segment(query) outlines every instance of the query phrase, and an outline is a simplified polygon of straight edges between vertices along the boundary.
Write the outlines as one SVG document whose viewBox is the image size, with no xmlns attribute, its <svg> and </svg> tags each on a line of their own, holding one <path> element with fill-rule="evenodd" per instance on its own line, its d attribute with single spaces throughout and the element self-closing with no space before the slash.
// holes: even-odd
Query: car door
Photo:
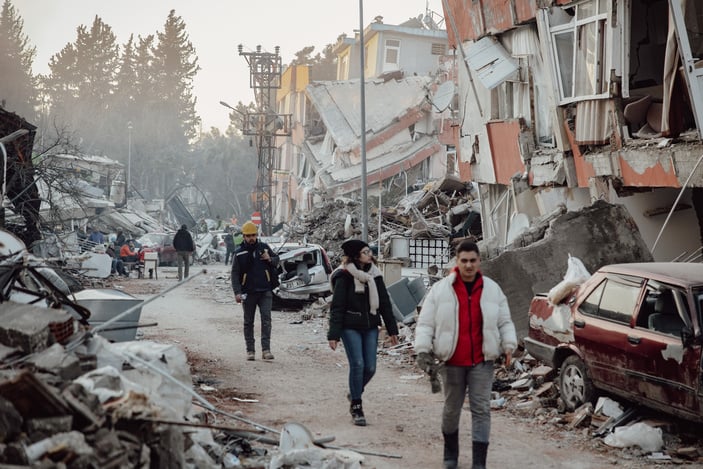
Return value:
<svg viewBox="0 0 703 469">
<path fill-rule="evenodd" d="M 645 302 L 652 307 L 642 307 L 638 316 L 636 328 L 640 337 L 639 344 L 631 350 L 632 366 L 628 371 L 638 384 L 631 390 L 637 393 L 642 400 L 646 400 L 650 406 L 671 412 L 671 407 L 683 413 L 699 414 L 701 410 L 699 399 L 699 366 L 701 358 L 701 345 L 693 345 L 683 346 L 682 329 L 693 325 L 686 290 L 649 279 L 645 287 Z"/>
<path fill-rule="evenodd" d="M 161 244 L 162 245 L 161 252 L 161 259 L 162 263 L 175 264 L 177 255 L 172 240 L 172 236 L 168 234 L 162 235 Z"/>
<path fill-rule="evenodd" d="M 634 316 L 643 285 L 643 279 L 635 277 L 608 273 L 605 278 L 579 305 L 574 314 L 574 340 L 582 355 L 591 377 L 596 387 L 619 393 L 636 383 L 627 371 L 631 365 L 631 357 L 630 352 L 638 339 L 632 337 Z"/>
</svg>

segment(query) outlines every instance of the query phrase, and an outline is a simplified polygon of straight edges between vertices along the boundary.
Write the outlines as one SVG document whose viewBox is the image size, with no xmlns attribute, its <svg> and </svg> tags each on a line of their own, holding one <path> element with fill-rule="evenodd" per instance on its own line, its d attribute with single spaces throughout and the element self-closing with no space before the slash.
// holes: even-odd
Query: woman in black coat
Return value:
<svg viewBox="0 0 703 469">
<path fill-rule="evenodd" d="M 392 345 L 398 345 L 398 328 L 392 310 L 390 299 L 384 283 L 381 271 L 375 265 L 373 255 L 368 245 L 360 240 L 349 240 L 341 245 L 345 255 L 341 266 L 331 276 L 333 294 L 328 335 L 329 346 L 335 351 L 341 338 L 349 363 L 349 387 L 350 411 L 355 425 L 365 426 L 366 422 L 362 406 L 362 393 L 375 373 L 379 330 L 382 317 Z"/>
</svg>

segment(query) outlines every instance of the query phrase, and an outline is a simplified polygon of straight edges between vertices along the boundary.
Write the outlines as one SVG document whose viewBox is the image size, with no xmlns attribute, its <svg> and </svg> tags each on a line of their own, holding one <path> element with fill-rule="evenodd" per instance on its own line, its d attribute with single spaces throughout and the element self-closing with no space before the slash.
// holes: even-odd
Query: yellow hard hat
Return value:
<svg viewBox="0 0 703 469">
<path fill-rule="evenodd" d="M 251 221 L 247 221 L 242 227 L 242 234 L 245 235 L 251 235 L 258 234 L 258 229 L 256 225 L 252 222 Z"/>
</svg>

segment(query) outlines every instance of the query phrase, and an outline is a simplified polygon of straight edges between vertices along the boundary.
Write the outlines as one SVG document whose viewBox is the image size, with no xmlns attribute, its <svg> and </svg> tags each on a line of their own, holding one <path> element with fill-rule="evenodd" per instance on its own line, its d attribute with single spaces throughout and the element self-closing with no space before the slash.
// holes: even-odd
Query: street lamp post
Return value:
<svg viewBox="0 0 703 469">
<path fill-rule="evenodd" d="M 128 121 L 127 125 L 128 135 L 128 149 L 127 170 L 127 174 L 125 192 L 125 202 L 127 199 L 130 191 L 131 183 L 131 144 L 132 122 Z"/>
<path fill-rule="evenodd" d="M 363 0 L 359 0 L 359 26 L 360 32 L 359 36 L 360 76 L 360 122 L 361 146 L 360 150 L 361 162 L 361 198 L 362 205 L 361 209 L 362 229 L 362 240 L 368 243 L 368 222 L 367 181 L 367 166 L 366 143 L 366 124 L 365 120 L 366 116 L 365 103 L 365 65 L 364 50 L 365 46 L 364 39 L 363 6 Z"/>
</svg>

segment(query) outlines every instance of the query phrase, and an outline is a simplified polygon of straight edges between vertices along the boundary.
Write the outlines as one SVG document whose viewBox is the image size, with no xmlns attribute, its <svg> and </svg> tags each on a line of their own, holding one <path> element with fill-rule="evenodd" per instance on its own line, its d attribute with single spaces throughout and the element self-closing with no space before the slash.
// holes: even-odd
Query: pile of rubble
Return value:
<svg viewBox="0 0 703 469">
<path fill-rule="evenodd" d="M 535 425 L 539 425 L 543 434 L 556 433 L 566 430 L 593 439 L 584 441 L 591 443 L 592 448 L 604 451 L 611 449 L 620 450 L 630 458 L 642 458 L 650 462 L 671 462 L 677 464 L 703 461 L 703 447 L 700 443 L 695 423 L 683 421 L 637 406 L 626 406 L 606 396 L 599 397 L 595 405 L 589 402 L 571 411 L 560 396 L 557 371 L 542 363 L 523 351 L 518 351 L 510 369 L 497 365 L 491 407 L 495 409 L 506 409 L 520 418 L 529 417 Z"/>
<path fill-rule="evenodd" d="M 449 176 L 444 179 L 429 184 L 420 190 L 414 191 L 405 196 L 393 207 L 381 209 L 381 232 L 379 236 L 379 208 L 369 197 L 369 208 L 370 220 L 367 228 L 368 238 L 372 244 L 382 243 L 384 257 L 391 257 L 389 239 L 394 236 L 413 238 L 461 238 L 470 237 L 476 240 L 481 239 L 481 217 L 477 206 L 476 195 L 472 185 Z M 318 205 L 312 210 L 289 221 L 284 231 L 287 240 L 320 244 L 327 250 L 331 261 L 336 265 L 341 255 L 341 243 L 348 238 L 361 237 L 362 230 L 361 217 L 362 206 L 359 202 L 348 199 L 339 199 Z"/>
<path fill-rule="evenodd" d="M 181 428 L 153 423 L 153 419 L 191 420 L 191 397 L 187 391 L 190 375 L 183 353 L 174 347 L 152 343 L 135 343 L 111 344 L 99 336 L 91 337 L 82 330 L 75 331 L 73 317 L 66 311 L 42 308 L 5 301 L 0 319 L 0 460 L 3 464 L 28 465 L 62 463 L 67 467 L 146 467 L 154 463 L 158 466 L 182 467 L 187 453 Z"/>
<path fill-rule="evenodd" d="M 305 427 L 288 424 L 280 432 L 219 409 L 193 390 L 193 382 L 186 354 L 177 346 L 146 341 L 112 343 L 82 327 L 76 327 L 69 312 L 5 301 L 0 314 L 0 466 L 88 468 L 159 467 L 229 468 L 234 467 L 268 467 L 276 469 L 300 463 L 309 467 L 344 467 L 337 461 L 361 461 L 360 455 L 348 450 L 324 448 L 315 445 L 331 441 L 314 440 Z M 225 424 L 232 420 L 244 422 L 254 430 L 245 430 Z M 273 445 L 275 449 L 270 451 L 255 444 Z M 267 437 L 265 433 L 274 433 L 276 438 Z"/>
</svg>

